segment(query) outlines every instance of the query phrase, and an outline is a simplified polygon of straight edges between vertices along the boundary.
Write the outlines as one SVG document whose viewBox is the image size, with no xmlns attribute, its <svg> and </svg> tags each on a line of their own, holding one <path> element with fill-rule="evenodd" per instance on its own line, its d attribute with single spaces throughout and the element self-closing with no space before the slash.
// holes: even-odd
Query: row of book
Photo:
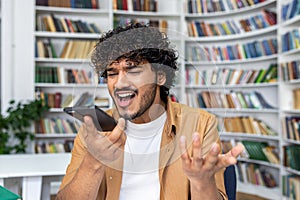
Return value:
<svg viewBox="0 0 300 200">
<path fill-rule="evenodd" d="M 287 175 L 283 175 L 282 178 L 282 194 L 289 199 L 299 200 L 300 198 L 300 176 L 298 175 L 293 175 L 289 174 Z"/>
<path fill-rule="evenodd" d="M 168 23 L 168 21 L 163 19 L 159 20 L 146 18 L 138 18 L 120 17 L 114 17 L 114 27 L 121 26 L 125 26 L 129 24 L 139 23 L 151 26 L 152 27 L 156 27 L 160 30 L 167 33 Z"/>
<path fill-rule="evenodd" d="M 51 39 L 38 39 L 36 42 L 36 49 L 35 53 L 37 58 L 54 58 L 75 59 L 87 59 L 94 48 L 96 44 L 97 41 L 93 40 L 67 40 L 63 46 L 63 50 L 59 53 L 52 41 Z"/>
<path fill-rule="evenodd" d="M 199 37 L 216 36 L 220 36 L 237 34 L 241 34 L 247 32 L 253 31 L 266 28 L 276 24 L 277 23 L 276 18 L 276 13 L 266 10 L 262 10 L 261 13 L 257 14 L 258 15 L 251 16 L 245 19 L 228 20 L 215 23 L 207 23 L 203 21 L 196 21 L 198 20 L 188 22 L 187 25 L 188 31 L 188 35 L 192 37 Z"/>
<path fill-rule="evenodd" d="M 65 84 L 69 83 L 84 84 L 89 84 L 93 83 L 94 79 L 93 74 L 90 70 L 78 69 L 72 68 L 74 69 L 68 69 L 63 67 L 41 66 L 36 66 L 35 69 L 35 83 L 56 83 Z"/>
<path fill-rule="evenodd" d="M 44 104 L 48 106 L 50 108 L 60 108 L 78 106 L 86 106 L 95 105 L 99 107 L 106 108 L 110 107 L 109 106 L 109 98 L 96 96 L 87 92 L 85 92 L 81 94 L 77 94 L 77 92 L 74 92 L 74 94 L 63 94 L 60 92 L 56 92 L 52 93 L 48 92 L 45 92 L 39 88 L 36 88 L 35 95 L 36 99 L 40 99 L 43 100 Z"/>
<path fill-rule="evenodd" d="M 99 34 L 101 33 L 101 29 L 94 23 L 89 23 L 85 21 L 78 19 L 73 19 L 61 17 L 57 17 L 52 13 L 49 15 L 38 15 L 36 21 L 36 30 L 39 31 L 57 32 L 74 33 L 92 33 Z"/>
<path fill-rule="evenodd" d="M 300 146 L 298 145 L 291 145 L 287 146 L 283 146 L 283 150 L 284 158 L 283 162 L 284 166 L 294 169 L 298 171 L 300 171 L 300 161 L 299 157 L 300 153 Z"/>
<path fill-rule="evenodd" d="M 240 162 L 239 161 L 236 165 L 237 177 L 239 181 L 244 183 L 263 186 L 270 188 L 273 188 L 278 186 L 278 184 L 275 179 L 273 174 L 269 172 L 265 169 L 261 168 L 260 165 L 252 163 Z"/>
<path fill-rule="evenodd" d="M 42 134 L 72 134 L 76 133 L 80 126 L 80 122 L 77 120 L 63 119 L 65 118 L 54 117 L 56 118 L 45 118 L 41 119 L 35 123 L 35 133 Z"/>
<path fill-rule="evenodd" d="M 293 140 L 298 141 L 300 141 L 300 116 L 287 116 L 282 119 L 282 126 L 284 138 Z"/>
<path fill-rule="evenodd" d="M 289 61 L 291 62 L 280 63 L 280 66 L 282 74 L 282 80 L 285 81 L 289 81 L 293 80 L 300 79 L 300 61 Z"/>
<path fill-rule="evenodd" d="M 277 54 L 277 38 L 270 38 L 272 39 L 267 39 L 259 41 L 255 41 L 242 44 L 242 43 L 233 44 L 225 46 L 189 46 L 187 49 L 187 60 L 192 62 L 195 61 L 226 61 L 241 60 L 255 58 Z"/>
<path fill-rule="evenodd" d="M 267 0 L 188 0 L 187 3 L 187 9 L 188 13 L 195 13 L 200 14 L 218 12 L 228 12 L 230 11 L 249 7 L 263 2 Z"/>
<path fill-rule="evenodd" d="M 36 5 L 39 6 L 59 7 L 74 8 L 79 8 L 94 9 L 98 9 L 99 7 L 99 1 L 97 0 L 36 0 Z"/>
<path fill-rule="evenodd" d="M 155 12 L 157 12 L 158 6 L 157 0 L 113 0 L 113 9 L 116 10 L 136 11 Z"/>
<path fill-rule="evenodd" d="M 190 67 L 186 69 L 186 84 L 193 86 L 205 86 L 220 85 L 218 86 L 234 85 L 241 84 L 239 85 L 247 84 L 260 83 L 264 83 L 277 82 L 277 64 L 271 64 L 268 68 L 256 69 L 247 69 L 221 68 L 217 69 L 199 70 L 195 68 Z"/>
<path fill-rule="evenodd" d="M 68 107 L 75 107 L 88 106 L 95 105 L 102 108 L 108 108 L 109 106 L 109 99 L 106 97 L 102 97 L 96 96 L 87 92 L 85 92 L 81 94 L 71 94 L 65 95 L 64 99 L 62 101 L 60 106 L 61 108 Z"/>
<path fill-rule="evenodd" d="M 265 142 L 253 141 L 242 140 L 241 142 L 244 146 L 247 154 L 248 159 L 257 160 L 273 163 L 271 164 L 280 164 L 280 161 L 278 148 Z"/>
<path fill-rule="evenodd" d="M 298 0 L 293 0 L 283 4 L 281 8 L 281 17 L 282 21 L 287 21 L 285 20 L 291 19 L 296 16 L 300 14 L 300 1 Z"/>
<path fill-rule="evenodd" d="M 232 91 L 227 93 L 223 92 L 211 91 L 202 91 L 198 93 L 193 92 L 187 93 L 187 104 L 193 107 L 208 108 L 223 108 L 246 109 L 274 109 L 275 107 L 269 104 L 259 92 L 255 91 L 250 92 Z"/>
<path fill-rule="evenodd" d="M 219 130 L 222 131 L 234 133 L 242 133 L 253 134 L 269 136 L 277 136 L 278 134 L 268 125 L 263 121 L 259 119 L 254 118 L 251 116 L 246 116 L 226 117 L 222 117 L 218 116 Z"/>
<path fill-rule="evenodd" d="M 65 141 L 64 143 L 60 142 L 48 142 L 38 143 L 38 141 L 35 145 L 35 153 L 39 154 L 46 153 L 62 153 L 71 152 L 73 148 L 73 141 Z"/>
<path fill-rule="evenodd" d="M 240 155 L 241 158 L 256 160 L 267 162 L 269 162 L 273 164 L 280 164 L 279 153 L 279 151 L 277 147 L 266 142 L 255 141 L 243 140 L 240 141 L 232 139 L 230 140 L 222 140 L 221 143 L 223 152 L 225 153 L 231 150 L 233 146 L 236 146 L 236 144 L 241 143 L 243 144 L 245 148 L 243 152 Z"/>
<path fill-rule="evenodd" d="M 300 47 L 300 28 L 298 28 L 291 31 L 287 32 L 281 36 L 282 46 L 282 52 L 286 52 L 295 49 L 299 49 Z"/>
</svg>

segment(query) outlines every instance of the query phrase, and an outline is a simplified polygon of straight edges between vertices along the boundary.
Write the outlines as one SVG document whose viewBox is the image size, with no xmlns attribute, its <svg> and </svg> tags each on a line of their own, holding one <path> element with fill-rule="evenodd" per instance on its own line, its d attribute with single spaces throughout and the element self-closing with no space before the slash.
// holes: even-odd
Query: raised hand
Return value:
<svg viewBox="0 0 300 200">
<path fill-rule="evenodd" d="M 214 177 L 215 173 L 219 171 L 220 169 L 225 168 L 236 163 L 238 155 L 243 152 L 244 148 L 243 144 L 239 144 L 231 149 L 228 153 L 224 154 L 220 154 L 220 146 L 216 143 L 213 144 L 211 149 L 206 156 L 202 156 L 200 137 L 198 133 L 193 133 L 192 152 L 192 156 L 188 154 L 186 140 L 183 135 L 180 139 L 180 146 L 182 154 L 181 156 L 183 169 L 184 172 L 192 184 L 200 184 L 200 185 L 209 183 L 214 182 Z"/>
<path fill-rule="evenodd" d="M 84 139 L 87 146 L 87 149 L 92 156 L 104 164 L 108 164 L 114 161 L 119 158 L 122 153 L 123 147 L 125 143 L 126 137 L 124 133 L 125 124 L 125 120 L 122 118 L 120 118 L 116 127 L 110 132 L 99 132 L 95 127 L 91 117 L 85 115 L 84 119 L 83 128 L 84 129 L 83 134 Z"/>
</svg>

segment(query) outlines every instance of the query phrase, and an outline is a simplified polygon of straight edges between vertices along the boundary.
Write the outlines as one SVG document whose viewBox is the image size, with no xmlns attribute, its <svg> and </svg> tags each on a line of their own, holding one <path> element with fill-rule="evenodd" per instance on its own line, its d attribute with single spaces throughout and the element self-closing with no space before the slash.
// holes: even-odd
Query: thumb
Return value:
<svg viewBox="0 0 300 200">
<path fill-rule="evenodd" d="M 119 118 L 117 125 L 118 128 L 122 131 L 124 131 L 125 127 L 125 122 L 124 118 Z"/>
<path fill-rule="evenodd" d="M 117 125 L 113 130 L 109 136 L 109 139 L 113 142 L 119 139 L 122 135 L 124 133 L 125 125 L 126 124 L 124 119 L 123 118 L 119 118 Z"/>
</svg>

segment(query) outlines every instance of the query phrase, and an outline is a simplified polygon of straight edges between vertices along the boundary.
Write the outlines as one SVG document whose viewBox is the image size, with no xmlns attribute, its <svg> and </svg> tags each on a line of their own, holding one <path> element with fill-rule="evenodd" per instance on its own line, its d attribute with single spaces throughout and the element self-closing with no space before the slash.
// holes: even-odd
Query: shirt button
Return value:
<svg viewBox="0 0 300 200">
<path fill-rule="evenodd" d="M 111 176 L 108 178 L 111 180 L 114 178 Z"/>
</svg>

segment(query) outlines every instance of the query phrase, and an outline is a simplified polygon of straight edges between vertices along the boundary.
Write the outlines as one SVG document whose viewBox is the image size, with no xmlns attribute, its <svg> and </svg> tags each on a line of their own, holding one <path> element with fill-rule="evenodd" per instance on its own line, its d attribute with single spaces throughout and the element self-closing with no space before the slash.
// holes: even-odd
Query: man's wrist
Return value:
<svg viewBox="0 0 300 200">
<path fill-rule="evenodd" d="M 104 165 L 92 155 L 88 152 L 87 153 L 85 156 L 84 161 L 86 161 L 87 164 L 88 162 L 89 168 L 96 170 L 94 171 L 100 171 L 104 170 L 105 166 L 106 165 Z"/>
<path fill-rule="evenodd" d="M 205 180 L 195 181 L 190 181 L 190 184 L 192 188 L 198 190 L 196 191 L 205 190 L 209 187 L 216 187 L 216 183 L 214 178 L 210 180 L 207 180 L 203 181 Z"/>
</svg>

